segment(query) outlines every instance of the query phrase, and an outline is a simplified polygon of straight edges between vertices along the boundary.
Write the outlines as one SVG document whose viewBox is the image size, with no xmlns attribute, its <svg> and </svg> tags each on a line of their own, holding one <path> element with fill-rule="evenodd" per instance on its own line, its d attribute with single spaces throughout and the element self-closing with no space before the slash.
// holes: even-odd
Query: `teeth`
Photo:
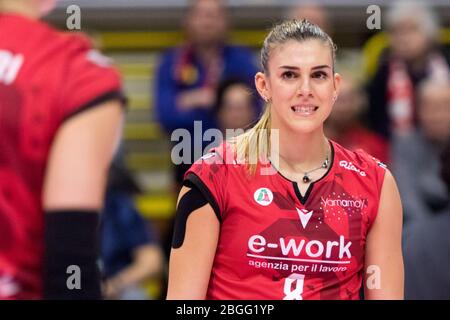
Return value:
<svg viewBox="0 0 450 320">
<path fill-rule="evenodd" d="M 295 106 L 291 108 L 295 111 L 295 112 L 309 114 L 316 110 L 316 107 L 312 106 Z"/>
</svg>

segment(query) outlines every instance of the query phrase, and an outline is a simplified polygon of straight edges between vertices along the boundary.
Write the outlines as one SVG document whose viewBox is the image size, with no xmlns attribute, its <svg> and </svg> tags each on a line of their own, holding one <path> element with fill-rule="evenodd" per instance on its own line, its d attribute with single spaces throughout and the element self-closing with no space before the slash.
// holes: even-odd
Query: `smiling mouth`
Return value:
<svg viewBox="0 0 450 320">
<path fill-rule="evenodd" d="M 295 112 L 296 114 L 305 116 L 313 114 L 319 107 L 317 106 L 311 105 L 307 105 L 309 106 L 293 106 L 292 105 L 291 110 Z"/>
</svg>

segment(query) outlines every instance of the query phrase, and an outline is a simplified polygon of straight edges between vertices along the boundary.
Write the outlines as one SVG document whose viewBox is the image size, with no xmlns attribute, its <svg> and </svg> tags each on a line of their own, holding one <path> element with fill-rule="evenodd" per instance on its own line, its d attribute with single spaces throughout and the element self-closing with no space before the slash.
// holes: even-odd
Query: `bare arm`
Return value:
<svg viewBox="0 0 450 320">
<path fill-rule="evenodd" d="M 187 220 L 184 241 L 181 247 L 176 249 L 172 249 L 169 264 L 169 278 L 167 299 L 172 300 L 180 300 L 182 299 L 195 300 L 205 299 L 215 253 L 217 246 L 219 234 L 220 224 L 211 206 L 207 204 L 202 207 L 197 209 L 190 214 Z M 178 202 L 184 194 L 191 189 L 183 187 L 180 193 Z"/>
<path fill-rule="evenodd" d="M 133 262 L 118 274 L 111 279 L 107 280 L 105 287 L 105 296 L 109 298 L 116 298 L 120 293 L 120 292 L 128 287 L 141 284 L 145 281 L 158 276 L 163 271 L 164 260 L 162 251 L 157 244 L 146 244 L 136 248 L 133 253 Z"/>
<path fill-rule="evenodd" d="M 119 143 L 123 118 L 123 109 L 119 102 L 110 101 L 83 112 L 66 121 L 59 130 L 53 143 L 46 172 L 43 196 L 43 205 L 46 210 L 74 208 L 83 209 L 98 210 L 102 208 L 108 170 L 112 157 Z"/>
<path fill-rule="evenodd" d="M 98 213 L 103 206 L 103 199 L 109 165 L 119 140 L 122 121 L 122 107 L 119 102 L 109 101 L 85 111 L 66 120 L 57 132 L 50 151 L 44 184 L 42 199 L 45 212 L 45 233 L 43 273 L 44 299 L 101 299 L 100 278 L 96 263 L 98 255 Z M 69 290 L 67 283 L 67 267 L 73 265 L 77 266 L 85 274 L 81 279 L 81 290 Z"/>
<path fill-rule="evenodd" d="M 380 202 L 377 216 L 367 237 L 366 250 L 365 267 L 366 273 L 364 282 L 365 294 L 365 298 L 369 300 L 377 300 L 379 299 L 388 300 L 392 299 L 397 300 L 404 298 L 404 273 L 401 243 L 402 223 L 402 208 L 400 196 L 394 178 L 390 172 L 386 171 L 380 198 Z"/>
<path fill-rule="evenodd" d="M 209 88 L 201 88 L 197 89 L 193 89 L 180 93 L 177 98 L 177 103 L 180 109 L 186 111 L 198 108 L 203 108 L 207 109 L 212 107 L 215 101 L 215 91 Z"/>
</svg>

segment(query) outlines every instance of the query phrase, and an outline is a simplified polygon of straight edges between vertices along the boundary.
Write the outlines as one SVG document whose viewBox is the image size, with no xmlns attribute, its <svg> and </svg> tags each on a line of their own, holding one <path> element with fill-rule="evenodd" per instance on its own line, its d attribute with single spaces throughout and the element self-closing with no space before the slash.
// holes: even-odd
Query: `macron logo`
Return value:
<svg viewBox="0 0 450 320">
<path fill-rule="evenodd" d="M 313 213 L 312 209 L 311 211 L 309 211 L 304 209 L 300 209 L 296 208 L 298 214 L 302 225 L 304 229 L 305 229 Z"/>
</svg>

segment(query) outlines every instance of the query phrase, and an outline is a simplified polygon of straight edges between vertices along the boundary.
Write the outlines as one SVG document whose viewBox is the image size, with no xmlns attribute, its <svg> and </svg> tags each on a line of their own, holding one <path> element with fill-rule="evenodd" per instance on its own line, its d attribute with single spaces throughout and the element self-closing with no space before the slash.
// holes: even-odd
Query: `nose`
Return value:
<svg viewBox="0 0 450 320">
<path fill-rule="evenodd" d="M 299 87 L 297 91 L 297 94 L 302 97 L 308 97 L 312 96 L 312 90 L 310 81 L 309 77 L 301 77 L 299 81 Z"/>
</svg>

